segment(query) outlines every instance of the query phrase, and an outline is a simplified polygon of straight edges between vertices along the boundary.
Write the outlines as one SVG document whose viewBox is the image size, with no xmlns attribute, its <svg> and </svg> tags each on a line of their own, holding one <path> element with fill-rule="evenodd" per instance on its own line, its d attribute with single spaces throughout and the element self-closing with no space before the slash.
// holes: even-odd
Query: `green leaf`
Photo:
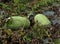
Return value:
<svg viewBox="0 0 60 44">
<path fill-rule="evenodd" d="M 31 41 L 31 38 L 27 35 L 26 35 L 22 38 L 26 41 Z"/>
<path fill-rule="evenodd" d="M 54 39 L 54 44 L 60 44 L 60 42 L 58 38 L 56 39 Z"/>
</svg>

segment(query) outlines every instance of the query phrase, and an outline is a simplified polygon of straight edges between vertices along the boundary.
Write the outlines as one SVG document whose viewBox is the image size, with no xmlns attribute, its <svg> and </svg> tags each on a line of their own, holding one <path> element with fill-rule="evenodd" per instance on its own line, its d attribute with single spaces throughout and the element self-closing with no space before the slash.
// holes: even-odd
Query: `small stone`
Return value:
<svg viewBox="0 0 60 44">
<path fill-rule="evenodd" d="M 44 11 L 43 14 L 47 16 L 54 16 L 55 12 L 53 11 Z"/>
</svg>

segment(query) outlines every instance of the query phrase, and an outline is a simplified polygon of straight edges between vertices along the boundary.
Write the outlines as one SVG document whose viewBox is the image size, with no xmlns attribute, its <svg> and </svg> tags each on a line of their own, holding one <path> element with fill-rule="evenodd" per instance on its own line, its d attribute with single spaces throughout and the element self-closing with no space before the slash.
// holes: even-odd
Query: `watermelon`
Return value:
<svg viewBox="0 0 60 44">
<path fill-rule="evenodd" d="M 34 18 L 35 23 L 38 23 L 39 26 L 46 26 L 51 24 L 51 23 L 47 17 L 45 15 L 41 14 L 37 14 Z"/>
<path fill-rule="evenodd" d="M 7 19 L 11 19 L 10 20 L 4 24 L 3 28 L 6 28 L 6 26 L 11 29 L 17 29 L 21 27 L 28 28 L 30 26 L 30 22 L 27 18 L 19 16 L 11 16 L 11 18 L 10 17 Z"/>
</svg>

